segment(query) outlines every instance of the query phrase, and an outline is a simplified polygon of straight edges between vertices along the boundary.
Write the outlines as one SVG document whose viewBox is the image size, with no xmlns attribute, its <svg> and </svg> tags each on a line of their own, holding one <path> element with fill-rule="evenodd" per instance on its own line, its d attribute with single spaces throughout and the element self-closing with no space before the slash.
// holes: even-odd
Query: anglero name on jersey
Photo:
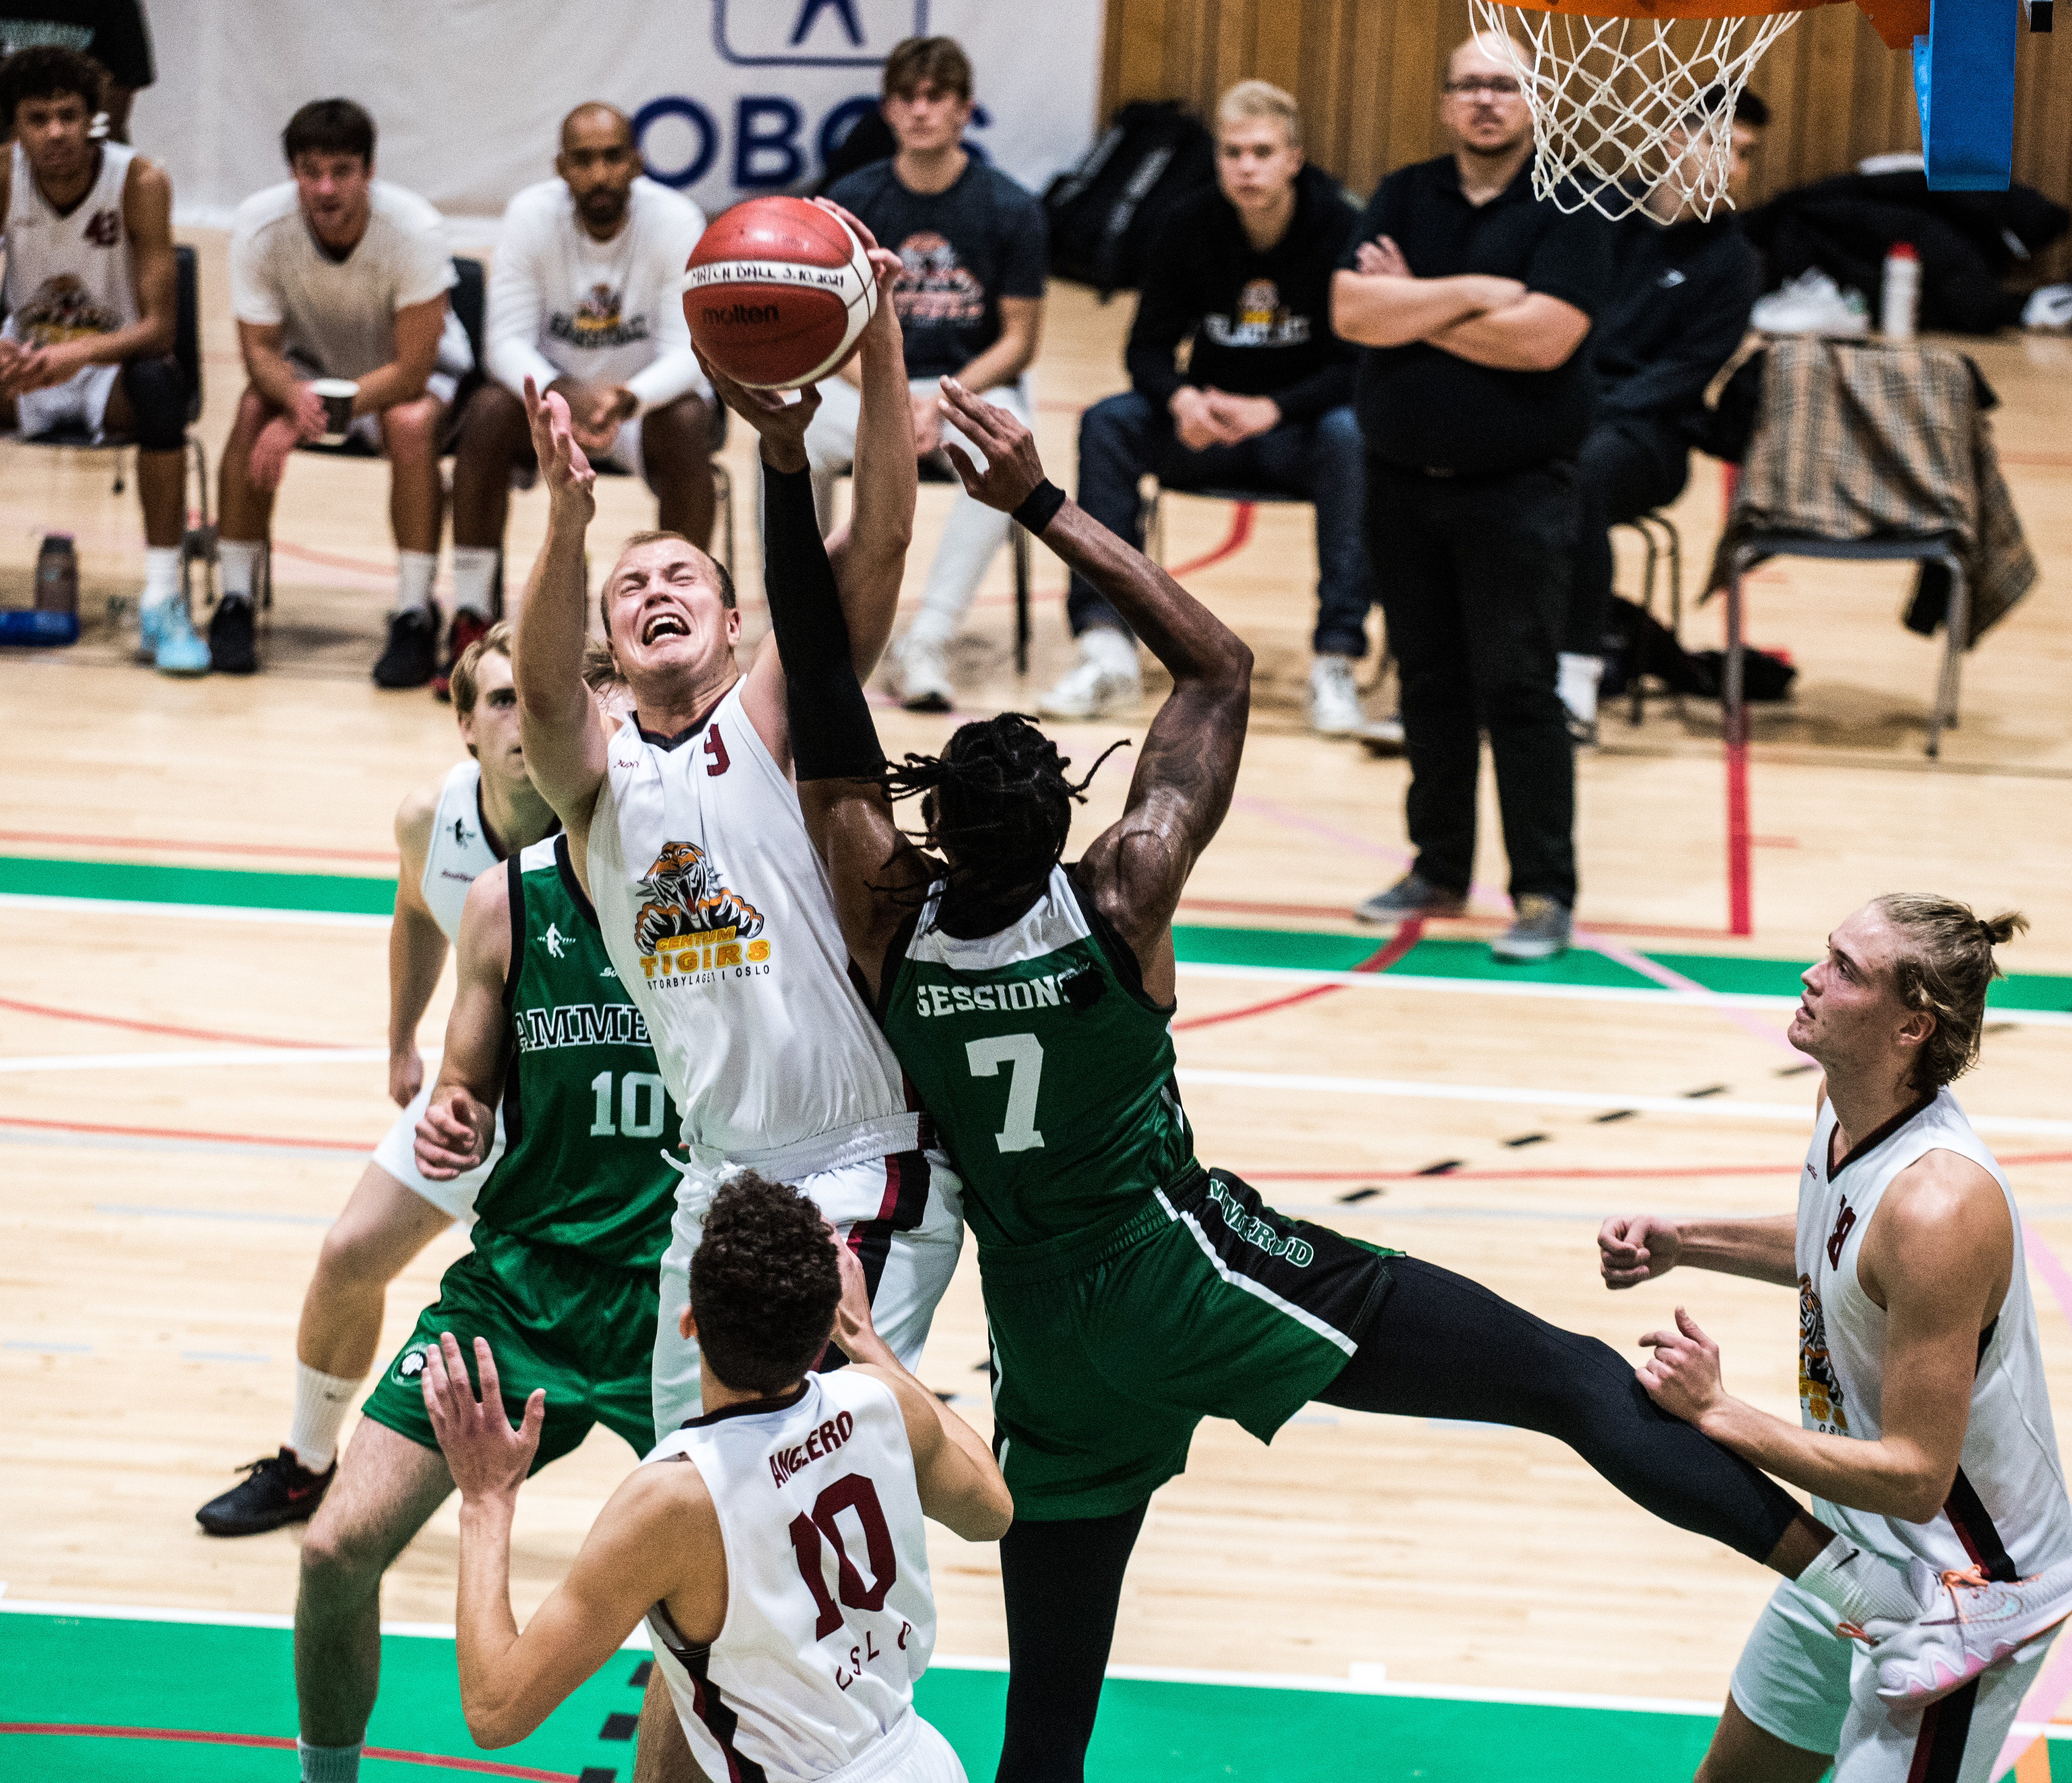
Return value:
<svg viewBox="0 0 2072 1783">
<path fill-rule="evenodd" d="M 1063 1006 L 1058 974 L 968 986 L 962 984 L 922 983 L 916 985 L 915 1014 L 924 1019 L 970 1013 L 1024 1011 L 1040 1007 Z"/>
<path fill-rule="evenodd" d="M 634 1005 L 582 1003 L 546 1008 L 528 1007 L 513 1011 L 513 1024 L 521 1052 L 532 1052 L 563 1048 L 623 1044 L 648 1048 L 652 1044 L 643 1015 Z"/>
<path fill-rule="evenodd" d="M 807 1466 L 833 1454 L 849 1439 L 854 1427 L 853 1415 L 845 1409 L 837 1418 L 824 1422 L 808 1434 L 804 1443 L 771 1452 L 767 1460 L 775 1484 L 780 1486 Z"/>
</svg>

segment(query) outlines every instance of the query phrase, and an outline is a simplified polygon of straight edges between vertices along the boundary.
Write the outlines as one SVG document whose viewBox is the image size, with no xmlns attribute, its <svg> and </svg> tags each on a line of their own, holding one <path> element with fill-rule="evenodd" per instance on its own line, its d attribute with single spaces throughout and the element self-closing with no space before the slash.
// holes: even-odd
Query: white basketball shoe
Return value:
<svg viewBox="0 0 2072 1783">
<path fill-rule="evenodd" d="M 1920 1709 L 1952 1693 L 2072 1616 L 2072 1561 L 2011 1583 L 1988 1580 L 1979 1569 L 1938 1573 L 1918 1558 L 1910 1563 L 1909 1579 L 1924 1608 L 1911 1622 L 1876 1621 L 1863 1627 L 1845 1623 L 1840 1632 L 1868 1642 L 1876 1672 L 1876 1693 L 1889 1707 Z"/>
</svg>

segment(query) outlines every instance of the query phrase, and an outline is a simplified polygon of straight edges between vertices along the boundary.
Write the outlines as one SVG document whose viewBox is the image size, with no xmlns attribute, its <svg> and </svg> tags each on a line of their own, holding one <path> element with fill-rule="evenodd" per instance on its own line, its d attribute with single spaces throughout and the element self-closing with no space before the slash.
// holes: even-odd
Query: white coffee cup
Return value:
<svg viewBox="0 0 2072 1783">
<path fill-rule="evenodd" d="M 360 387 L 356 381 L 323 377 L 313 381 L 310 387 L 324 402 L 326 422 L 320 443 L 334 447 L 344 443 L 353 421 L 352 406 Z"/>
</svg>

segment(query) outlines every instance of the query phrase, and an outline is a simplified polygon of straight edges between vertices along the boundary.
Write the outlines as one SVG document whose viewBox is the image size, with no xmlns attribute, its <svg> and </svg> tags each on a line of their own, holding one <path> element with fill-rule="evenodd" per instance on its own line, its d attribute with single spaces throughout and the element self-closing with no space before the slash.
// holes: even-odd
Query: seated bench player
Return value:
<svg viewBox="0 0 2072 1783">
<path fill-rule="evenodd" d="M 453 518 L 454 615 L 445 659 L 450 665 L 491 621 L 512 477 L 536 474 L 522 393 L 527 377 L 568 401 L 576 437 L 590 460 L 642 476 L 657 498 L 657 528 L 680 533 L 702 550 L 709 545 L 714 515 L 710 391 L 695 360 L 678 292 L 686 261 L 705 224 L 696 204 L 643 175 L 630 120 L 612 105 L 593 101 L 575 108 L 561 123 L 555 178 L 523 189 L 508 204 L 488 285 L 485 381 L 469 399 L 457 430 Z"/>
<path fill-rule="evenodd" d="M 223 595 L 210 626 L 211 657 L 217 671 L 247 674 L 257 669 L 253 603 L 256 568 L 268 535 L 273 500 L 291 451 L 325 433 L 325 406 L 310 384 L 325 378 L 352 381 L 352 434 L 384 452 L 390 464 L 390 518 L 397 549 L 397 591 L 385 649 L 372 670 L 376 684 L 390 689 L 424 686 L 434 670 L 438 623 L 431 595 L 444 499 L 438 455 L 446 406 L 472 360 L 464 331 L 449 309 L 446 292 L 456 282 L 438 212 L 419 196 L 374 178 L 376 129 L 369 113 L 352 101 L 337 97 L 306 104 L 291 117 L 282 139 L 293 178 L 245 200 L 234 217 L 229 258 L 232 305 L 249 383 L 240 402 L 221 462 L 220 533 Z"/>
<path fill-rule="evenodd" d="M 168 674 L 205 673 L 209 661 L 180 597 L 180 550 L 185 524 L 183 447 L 189 390 L 174 351 L 177 290 L 170 181 L 162 170 L 117 142 L 93 139 L 92 121 L 104 102 L 107 76 L 95 60 L 68 47 L 47 46 L 21 50 L 0 65 L 0 118 L 14 130 L 13 146 L 0 159 L 0 224 L 6 243 L 5 326 L 0 329 L 0 430 L 17 428 L 26 439 L 70 428 L 93 440 L 126 437 L 138 447 L 138 484 L 146 529 L 145 583 L 139 604 L 141 653 Z"/>
</svg>

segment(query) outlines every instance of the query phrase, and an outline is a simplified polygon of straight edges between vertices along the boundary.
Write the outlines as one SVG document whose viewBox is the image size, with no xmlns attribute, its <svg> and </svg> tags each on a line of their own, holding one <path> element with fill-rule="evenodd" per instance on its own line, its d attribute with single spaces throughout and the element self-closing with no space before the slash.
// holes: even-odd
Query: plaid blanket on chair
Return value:
<svg viewBox="0 0 2072 1783">
<path fill-rule="evenodd" d="M 1971 592 L 1969 647 L 2029 592 L 2039 574 L 1997 461 L 1985 413 L 1997 401 L 1967 357 L 1942 345 L 1851 341 L 1807 336 L 1777 337 L 1767 344 L 1761 398 L 1733 510 L 1715 558 L 1710 587 L 1725 586 L 1733 553 L 1750 533 L 1788 531 L 1838 540 L 1952 537 Z"/>
</svg>

